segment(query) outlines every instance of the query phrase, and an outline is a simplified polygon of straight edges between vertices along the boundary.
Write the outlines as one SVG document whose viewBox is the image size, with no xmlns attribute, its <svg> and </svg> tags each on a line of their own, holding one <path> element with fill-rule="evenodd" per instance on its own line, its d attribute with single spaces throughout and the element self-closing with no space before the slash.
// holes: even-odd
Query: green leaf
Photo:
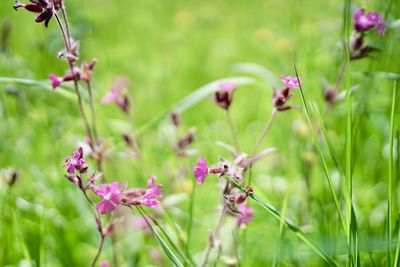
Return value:
<svg viewBox="0 0 400 267">
<path fill-rule="evenodd" d="M 0 83 L 9 83 L 21 85 L 26 86 L 30 88 L 35 88 L 44 89 L 50 91 L 63 96 L 70 99 L 75 99 L 76 97 L 75 92 L 72 91 L 64 88 L 65 87 L 59 87 L 56 89 L 54 91 L 49 81 L 37 81 L 33 80 L 16 78 L 8 77 L 0 77 Z"/>
<path fill-rule="evenodd" d="M 253 74 L 258 76 L 262 78 L 266 83 L 270 84 L 273 88 L 278 88 L 282 86 L 282 82 L 270 71 L 264 67 L 260 65 L 253 63 L 239 63 L 233 65 L 233 70 L 249 74 Z"/>
</svg>

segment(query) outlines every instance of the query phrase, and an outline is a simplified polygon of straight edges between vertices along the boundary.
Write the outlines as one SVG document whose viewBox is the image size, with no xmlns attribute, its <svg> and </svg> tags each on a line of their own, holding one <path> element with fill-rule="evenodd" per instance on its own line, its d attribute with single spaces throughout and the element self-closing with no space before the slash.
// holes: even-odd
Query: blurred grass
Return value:
<svg viewBox="0 0 400 267">
<path fill-rule="evenodd" d="M 243 75 L 231 69 L 234 63 L 251 62 L 263 66 L 276 75 L 294 74 L 289 54 L 294 54 L 308 99 L 325 111 L 320 82 L 321 75 L 333 82 L 340 67 L 343 1 L 238 1 L 182 1 L 164 2 L 152 0 L 84 1 L 70 0 L 66 2 L 74 36 L 81 41 L 81 59 L 97 58 L 94 85 L 97 104 L 111 86 L 115 77 L 122 74 L 131 78 L 135 127 L 140 127 L 167 111 L 195 89 L 222 77 Z M 74 101 L 47 90 L 27 90 L 19 84 L 0 83 L 0 168 L 12 166 L 18 169 L 21 178 L 10 191 L 4 182 L 0 182 L 1 219 L 0 224 L 0 245 L 0 265 L 17 266 L 30 259 L 38 266 L 87 266 L 95 253 L 98 239 L 90 209 L 75 187 L 65 180 L 62 162 L 84 138 L 84 130 Z M 392 82 L 369 74 L 373 72 L 399 73 L 399 29 L 393 29 L 380 39 L 373 33 L 368 39 L 383 50 L 374 58 L 351 63 L 351 83 L 361 85 L 352 98 L 352 156 L 353 198 L 358 227 L 366 239 L 359 239 L 360 261 L 366 265 L 382 265 L 385 261 L 385 227 L 387 204 L 387 186 L 390 134 L 390 110 L 392 99 Z M 298 109 L 280 113 L 265 142 L 265 147 L 274 146 L 279 151 L 254 165 L 253 178 L 261 196 L 277 207 L 283 206 L 284 196 L 289 196 L 285 214 L 342 263 L 347 256 L 346 243 L 331 195 L 315 150 L 305 118 Z M 179 193 L 191 194 L 193 176 L 190 172 L 196 158 L 176 158 L 167 140 L 171 140 L 171 128 L 165 122 L 143 134 L 140 143 L 143 153 L 143 160 L 119 158 L 117 152 L 124 148 L 121 134 L 133 130 L 117 107 L 98 105 L 99 131 L 106 140 L 114 145 L 105 168 L 108 177 L 127 182 L 131 187 L 144 186 L 148 177 L 154 174 L 165 184 L 164 191 L 166 196 Z M 11 26 L 8 45 L 0 54 L 0 76 L 46 81 L 49 71 L 62 76 L 67 66 L 55 56 L 63 45 L 55 24 L 51 21 L 49 29 L 33 22 L 33 15 L 21 10 L 13 12 L 14 1 L 0 1 L 0 28 L 7 24 Z M 272 86 L 261 81 L 238 89 L 231 111 L 241 145 L 247 153 L 253 148 L 271 111 Z M 197 127 L 197 141 L 193 146 L 211 162 L 219 156 L 230 156 L 214 143 L 219 140 L 229 143 L 231 139 L 224 112 L 206 99 L 183 114 L 183 126 L 178 134 L 183 136 L 185 129 Z M 217 217 L 216 207 L 220 200 L 218 187 L 212 178 L 195 190 L 190 249 L 196 260 L 200 258 L 207 241 L 208 229 L 214 228 Z M 246 266 L 265 266 L 273 262 L 280 224 L 255 206 L 255 219 L 246 230 Z M 165 257 L 156 263 L 147 255 L 154 250 L 160 252 L 155 240 L 135 226 L 130 219 L 123 223 L 118 232 L 121 257 L 127 266 L 168 265 Z M 279 266 L 321 266 L 323 262 L 291 233 L 285 232 L 280 241 Z M 338 103 L 333 112 L 323 115 L 327 138 L 334 148 L 341 167 L 346 165 L 346 129 L 343 122 L 347 119 L 346 103 Z M 189 219 L 190 196 L 186 195 L 179 203 L 165 207 L 183 230 Z M 336 192 L 340 191 L 339 171 L 326 145 L 323 150 Z M 370 10 L 385 11 L 390 1 L 355 1 Z M 235 256 L 233 247 L 229 248 L 231 231 L 227 231 L 222 243 L 228 248 L 223 254 Z M 388 12 L 390 20 L 400 17 L 399 3 L 395 2 Z M 110 244 L 107 240 L 102 259 L 111 259 Z M 296 94 L 290 102 L 301 104 L 300 94 Z M 233 228 L 233 219 L 229 218 L 226 229 Z M 398 183 L 396 179 L 394 186 L 398 204 Z M 243 253 L 239 242 L 238 253 Z M 393 114 L 398 117 L 398 107 Z"/>
</svg>

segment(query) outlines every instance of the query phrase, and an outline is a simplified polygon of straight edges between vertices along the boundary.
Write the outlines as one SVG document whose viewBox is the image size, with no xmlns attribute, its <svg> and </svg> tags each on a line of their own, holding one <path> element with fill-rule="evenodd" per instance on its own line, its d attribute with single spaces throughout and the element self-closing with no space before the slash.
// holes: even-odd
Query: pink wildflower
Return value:
<svg viewBox="0 0 400 267">
<path fill-rule="evenodd" d="M 96 205 L 96 210 L 100 211 L 100 213 L 104 215 L 105 214 L 109 212 L 111 212 L 115 210 L 117 205 L 121 203 L 121 199 L 124 194 L 122 192 L 122 184 L 121 186 L 118 182 L 114 182 L 111 184 L 103 184 L 99 186 L 101 187 L 93 187 L 92 189 L 94 193 L 98 196 L 102 197 L 103 199 L 100 203 Z"/>
<path fill-rule="evenodd" d="M 193 169 L 194 176 L 196 177 L 198 185 L 199 184 L 203 184 L 203 183 L 209 172 L 209 167 L 208 169 L 207 163 L 204 157 L 200 157 L 197 162 L 195 167 Z"/>
<path fill-rule="evenodd" d="M 127 112 L 129 109 L 129 100 L 127 96 L 123 96 L 123 91 L 124 89 L 129 87 L 130 85 L 130 80 L 126 77 L 118 77 L 115 82 L 113 86 L 109 92 L 101 101 L 102 104 L 107 104 L 113 102 L 117 104 L 123 111 Z"/>
<path fill-rule="evenodd" d="M 101 260 L 100 267 L 109 267 L 110 265 L 108 261 L 107 260 L 103 260 L 102 262 Z"/>
<path fill-rule="evenodd" d="M 297 77 L 285 76 L 281 76 L 280 79 L 287 87 L 287 88 L 294 89 L 298 89 L 299 87 L 299 79 L 298 81 Z"/>
<path fill-rule="evenodd" d="M 60 86 L 63 81 L 63 78 L 61 78 L 52 73 L 51 72 L 48 76 L 52 83 L 52 88 L 55 89 Z"/>
<path fill-rule="evenodd" d="M 148 182 L 148 186 L 149 188 L 147 189 L 145 195 L 144 193 L 142 204 L 151 208 L 153 208 L 159 205 L 160 203 L 161 202 L 155 198 L 157 197 L 161 197 L 163 196 L 160 190 L 162 189 L 162 184 L 155 185 L 156 176 L 152 176 L 149 180 Z"/>
<path fill-rule="evenodd" d="M 359 9 L 357 10 L 356 10 L 353 17 L 353 21 L 355 29 L 359 32 L 362 32 L 367 31 L 375 27 L 378 34 L 383 35 L 385 31 L 386 26 L 384 22 L 382 17 L 376 12 L 369 12 L 366 14 L 363 9 Z"/>
<path fill-rule="evenodd" d="M 245 224 L 252 221 L 253 219 L 253 209 L 249 207 L 244 203 L 238 207 L 238 211 L 241 213 L 237 219 L 236 222 L 239 226 L 243 224 Z"/>
<path fill-rule="evenodd" d="M 81 175 L 87 171 L 88 167 L 85 160 L 83 158 L 83 151 L 82 147 L 79 147 L 77 151 L 73 152 L 73 157 L 69 157 L 65 159 L 66 164 L 63 166 L 67 168 L 67 172 L 73 175 L 76 169 Z"/>
</svg>

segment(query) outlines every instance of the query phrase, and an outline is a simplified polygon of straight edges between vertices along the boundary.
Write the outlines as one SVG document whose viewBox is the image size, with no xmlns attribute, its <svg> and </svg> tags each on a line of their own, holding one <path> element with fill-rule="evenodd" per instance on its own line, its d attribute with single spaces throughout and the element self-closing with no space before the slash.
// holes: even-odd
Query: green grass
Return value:
<svg viewBox="0 0 400 267">
<path fill-rule="evenodd" d="M 191 170 L 200 154 L 210 163 L 217 162 L 219 155 L 233 161 L 228 152 L 214 143 L 219 140 L 233 145 L 225 113 L 214 104 L 210 95 L 215 89 L 215 81 L 227 77 L 238 77 L 242 83 L 235 95 L 230 112 L 242 151 L 250 155 L 271 113 L 272 86 L 281 86 L 277 80 L 280 75 L 295 75 L 292 56 L 302 82 L 301 91 L 295 91 L 290 103 L 303 107 L 278 114 L 261 148 L 276 147 L 276 152 L 269 154 L 252 167 L 252 182 L 259 205 L 253 202 L 254 220 L 244 229 L 236 229 L 234 217 L 227 217 L 221 236 L 222 248 L 218 267 L 239 257 L 242 266 L 323 266 L 328 264 L 374 266 L 398 264 L 400 246 L 398 226 L 399 188 L 398 94 L 393 84 L 400 76 L 398 47 L 400 36 L 399 28 L 389 29 L 383 37 L 371 32 L 367 41 L 382 49 L 371 58 L 349 63 L 341 91 L 347 91 L 357 83 L 358 89 L 328 111 L 322 96 L 321 76 L 333 84 L 343 60 L 342 39 L 350 34 L 351 20 L 350 1 L 297 1 L 157 1 L 153 0 L 85 1 L 69 0 L 66 4 L 74 36 L 81 41 L 81 59 L 98 59 L 93 84 L 99 134 L 112 146 L 105 164 L 107 179 L 127 182 L 129 187 L 143 187 L 151 174 L 164 184 L 163 210 L 150 213 L 159 224 L 153 228 L 155 236 L 135 226 L 133 219 L 141 216 L 138 210 L 123 209 L 120 214 L 125 218 L 117 228 L 119 261 L 125 266 L 171 266 L 170 258 L 185 266 L 201 260 L 208 241 L 209 230 L 215 228 L 220 200 L 220 189 L 215 178 L 210 175 L 202 186 L 195 185 Z M 19 178 L 10 191 L 2 173 L 0 183 L 0 266 L 19 266 L 25 261 L 31 266 L 89 266 L 96 252 L 99 239 L 91 209 L 77 188 L 64 178 L 63 161 L 86 136 L 71 85 L 51 91 L 46 76 L 51 72 L 61 75 L 67 70 L 65 62 L 55 57 L 64 44 L 53 20 L 48 29 L 33 22 L 35 14 L 12 10 L 13 1 L 0 1 L 0 35 L 9 24 L 11 28 L 6 47 L 0 52 L 0 170 L 13 166 L 19 173 Z M 127 75 L 132 81 L 133 125 L 117 107 L 101 105 L 100 101 L 118 75 Z M 185 158 L 175 156 L 171 144 L 192 128 L 196 128 L 196 141 L 191 147 L 200 150 L 198 155 Z M 400 5 L 395 1 L 368 0 L 351 2 L 387 15 L 389 22 L 400 18 Z M 127 150 L 121 137 L 123 133 L 136 134 L 140 139 L 142 159 L 120 158 L 119 152 Z M 168 113 L 174 110 L 182 111 L 182 125 L 177 130 L 169 124 Z M 111 240 L 107 238 L 101 260 L 112 260 Z M 211 267 L 219 255 L 212 253 Z M 282 214 L 273 207 L 282 207 Z M 84 100 L 88 95 L 83 88 Z"/>
</svg>

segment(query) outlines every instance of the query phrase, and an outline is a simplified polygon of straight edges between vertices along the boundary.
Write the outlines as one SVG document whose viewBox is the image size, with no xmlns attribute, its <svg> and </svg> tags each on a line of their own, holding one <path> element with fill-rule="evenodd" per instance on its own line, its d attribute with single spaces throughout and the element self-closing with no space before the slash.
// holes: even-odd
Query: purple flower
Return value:
<svg viewBox="0 0 400 267">
<path fill-rule="evenodd" d="M 39 23 L 44 22 L 44 24 L 47 28 L 49 22 L 53 15 L 53 8 L 53 4 L 46 0 L 31 0 L 29 1 L 33 4 L 22 4 L 18 0 L 14 6 L 15 11 L 16 9 L 22 8 L 30 12 L 40 14 L 35 18 L 35 22 Z M 57 5 L 55 5 L 54 8 L 57 9 L 60 7 Z"/>
<path fill-rule="evenodd" d="M 287 87 L 287 88 L 294 89 L 298 89 L 299 87 L 299 79 L 298 81 L 297 77 L 285 76 L 281 76 L 280 79 Z"/>
<path fill-rule="evenodd" d="M 151 208 L 153 208 L 159 205 L 160 203 L 161 202 L 155 198 L 157 197 L 161 197 L 163 196 L 160 190 L 162 189 L 162 184 L 155 185 L 156 176 L 152 176 L 149 180 L 148 183 L 148 187 L 149 187 L 143 197 L 142 204 Z"/>
<path fill-rule="evenodd" d="M 290 98 L 291 97 L 290 92 L 290 88 L 286 87 L 288 88 L 286 88 L 279 90 L 274 90 L 273 98 L 272 99 L 272 103 L 277 110 L 280 111 L 284 111 L 289 109 L 292 107 L 286 105 L 287 102 Z"/>
<path fill-rule="evenodd" d="M 366 15 L 363 9 L 359 9 L 355 11 L 353 18 L 354 28 L 355 26 L 356 31 L 361 32 L 367 31 L 375 27 L 378 34 L 383 35 L 385 31 L 386 27 L 382 17 L 376 12 L 368 12 Z"/>
<path fill-rule="evenodd" d="M 118 182 L 114 182 L 111 184 L 103 184 L 99 186 L 101 187 L 93 187 L 92 189 L 94 193 L 98 196 L 102 197 L 103 199 L 100 203 L 96 205 L 96 210 L 100 211 L 101 214 L 106 214 L 115 210 L 117 205 L 121 203 L 121 198 L 123 197 L 124 193 L 122 193 L 122 184 L 121 186 Z"/>
<path fill-rule="evenodd" d="M 207 163 L 204 157 L 200 157 L 196 163 L 196 167 L 193 168 L 193 172 L 195 177 L 196 177 L 198 185 L 199 184 L 203 184 L 203 183 L 209 172 L 209 167 L 208 169 Z"/>
<path fill-rule="evenodd" d="M 227 82 L 223 82 L 218 85 L 219 86 L 219 90 L 215 92 L 214 97 L 214 101 L 217 105 L 223 109 L 228 110 L 233 100 L 233 95 L 235 88 L 236 90 L 236 85 L 235 83 Z"/>
<path fill-rule="evenodd" d="M 87 171 L 88 167 L 85 160 L 83 158 L 83 151 L 82 147 L 79 147 L 77 151 L 73 152 L 73 156 L 71 157 L 66 158 L 65 161 L 66 164 L 63 166 L 67 168 L 67 172 L 73 175 L 76 169 L 81 175 Z"/>
<path fill-rule="evenodd" d="M 244 203 L 238 207 L 238 211 L 240 212 L 239 218 L 238 216 L 236 222 L 240 227 L 240 225 L 245 224 L 252 221 L 253 219 L 253 209 L 249 207 Z"/>
<path fill-rule="evenodd" d="M 60 86 L 63 81 L 63 78 L 61 78 L 52 73 L 51 72 L 48 76 L 52 83 L 52 88 L 55 89 Z"/>
</svg>

